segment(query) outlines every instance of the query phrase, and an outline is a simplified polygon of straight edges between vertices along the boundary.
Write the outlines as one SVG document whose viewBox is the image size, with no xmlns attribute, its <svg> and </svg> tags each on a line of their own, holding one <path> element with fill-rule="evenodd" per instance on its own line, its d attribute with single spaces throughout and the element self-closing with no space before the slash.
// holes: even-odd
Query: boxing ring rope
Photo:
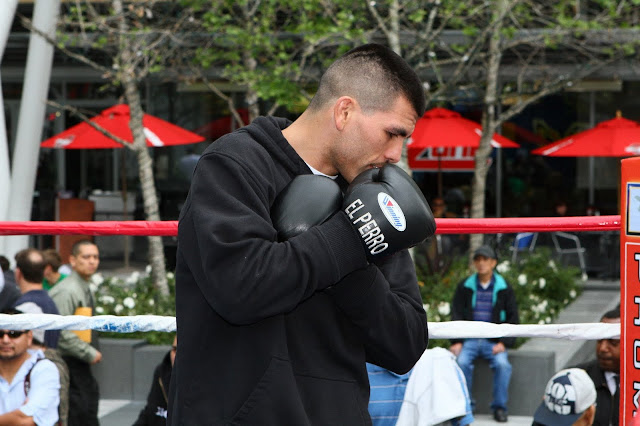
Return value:
<svg viewBox="0 0 640 426">
<path fill-rule="evenodd" d="M 620 337 L 620 324 L 592 323 L 534 325 L 530 324 L 497 324 L 469 321 L 429 322 L 429 337 L 433 339 L 465 338 L 530 337 L 543 337 L 576 340 L 594 340 Z M 569 231 L 620 231 L 621 219 L 619 215 L 608 216 L 523 218 L 447 219 L 436 219 L 438 234 L 505 233 Z M 140 331 L 157 331 L 172 332 L 176 330 L 175 317 L 148 315 L 126 316 L 99 315 L 94 317 L 35 314 L 8 315 L 0 314 L 0 329 L 39 329 L 92 330 L 126 333 Z M 0 222 L 0 235 L 84 235 L 177 236 L 177 221 L 115 221 L 81 222 L 32 221 L 28 222 Z"/>
<path fill-rule="evenodd" d="M 436 219 L 437 228 L 435 234 L 474 234 L 497 233 L 572 231 L 619 231 L 621 218 L 618 214 L 609 216 L 559 217 L 509 218 L 457 219 Z M 177 221 L 111 221 L 85 222 L 71 221 L 67 222 L 49 221 L 14 222 L 0 222 L 0 235 L 90 235 L 94 236 L 119 235 L 142 236 L 177 236 Z"/>
</svg>

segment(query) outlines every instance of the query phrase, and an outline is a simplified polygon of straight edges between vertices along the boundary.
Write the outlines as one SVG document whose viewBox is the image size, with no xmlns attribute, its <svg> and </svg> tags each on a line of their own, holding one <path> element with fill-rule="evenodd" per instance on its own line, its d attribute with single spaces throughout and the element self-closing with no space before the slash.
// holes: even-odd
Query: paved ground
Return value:
<svg viewBox="0 0 640 426">
<path fill-rule="evenodd" d="M 136 419 L 139 412 L 145 404 L 140 401 L 134 402 L 127 400 L 101 400 L 99 408 L 100 426 L 121 426 L 132 425 Z M 509 416 L 509 421 L 503 425 L 510 426 L 530 426 L 532 423 L 532 417 L 520 416 Z M 491 415 L 476 415 L 476 421 L 472 424 L 475 426 L 495 426 L 501 424 L 494 421 Z"/>
</svg>

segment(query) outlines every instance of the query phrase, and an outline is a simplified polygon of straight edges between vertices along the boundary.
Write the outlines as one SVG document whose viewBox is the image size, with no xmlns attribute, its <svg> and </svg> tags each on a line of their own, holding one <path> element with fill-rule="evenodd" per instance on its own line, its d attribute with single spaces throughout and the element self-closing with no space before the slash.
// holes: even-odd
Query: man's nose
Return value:
<svg viewBox="0 0 640 426">
<path fill-rule="evenodd" d="M 397 136 L 392 143 L 392 144 L 385 154 L 386 161 L 390 163 L 396 163 L 400 161 L 404 144 L 405 137 Z"/>
</svg>

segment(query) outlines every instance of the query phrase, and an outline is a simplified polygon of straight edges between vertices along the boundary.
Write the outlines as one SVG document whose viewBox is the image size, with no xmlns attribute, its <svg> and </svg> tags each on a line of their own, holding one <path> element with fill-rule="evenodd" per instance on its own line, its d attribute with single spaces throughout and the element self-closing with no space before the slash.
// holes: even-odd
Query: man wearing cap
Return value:
<svg viewBox="0 0 640 426">
<path fill-rule="evenodd" d="M 519 319 L 516 299 L 513 289 L 500 274 L 494 271 L 497 264 L 497 255 L 491 247 L 483 245 L 474 252 L 473 263 L 477 272 L 461 282 L 456 289 L 452 305 L 452 321 L 481 321 L 499 324 L 504 323 L 519 324 Z M 457 356 L 457 361 L 463 372 L 471 396 L 474 362 L 478 357 L 487 359 L 494 374 L 493 387 L 493 400 L 491 406 L 494 418 L 498 422 L 508 422 L 507 411 L 508 390 L 511 374 L 511 365 L 508 360 L 506 348 L 512 347 L 516 339 L 512 337 L 504 337 L 499 339 L 476 339 L 453 340 L 449 350 Z"/>
<path fill-rule="evenodd" d="M 584 370 L 576 368 L 570 368 L 558 372 L 550 379 L 546 387 L 542 402 L 535 412 L 533 426 L 592 426 L 596 410 L 596 392 L 594 384 L 590 377 Z"/>
</svg>

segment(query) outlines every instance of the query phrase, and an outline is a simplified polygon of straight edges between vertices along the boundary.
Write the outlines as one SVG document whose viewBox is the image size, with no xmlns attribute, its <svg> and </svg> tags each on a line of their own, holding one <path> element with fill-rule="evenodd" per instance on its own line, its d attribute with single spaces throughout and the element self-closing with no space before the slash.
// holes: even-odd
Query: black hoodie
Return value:
<svg viewBox="0 0 640 426">
<path fill-rule="evenodd" d="M 178 233 L 176 306 L 179 348 L 171 380 L 168 425 L 245 424 L 249 425 L 370 424 L 368 409 L 369 386 L 365 362 L 370 362 L 398 373 L 409 371 L 426 348 L 428 339 L 427 325 L 412 261 L 405 250 L 376 265 L 368 264 L 360 238 L 343 212 L 338 213 L 324 223 L 280 244 L 270 218 L 270 207 L 279 193 L 296 175 L 312 173 L 280 132 L 290 123 L 283 119 L 260 117 L 248 126 L 218 140 L 207 148 L 196 167 L 190 191 L 180 216 Z"/>
<path fill-rule="evenodd" d="M 164 357 L 162 361 L 156 368 L 154 372 L 152 384 L 147 397 L 147 402 L 145 406 L 140 412 L 138 418 L 133 426 L 165 426 L 166 422 L 168 398 L 167 393 L 169 389 L 169 385 L 172 367 L 170 357 L 170 351 Z"/>
</svg>

